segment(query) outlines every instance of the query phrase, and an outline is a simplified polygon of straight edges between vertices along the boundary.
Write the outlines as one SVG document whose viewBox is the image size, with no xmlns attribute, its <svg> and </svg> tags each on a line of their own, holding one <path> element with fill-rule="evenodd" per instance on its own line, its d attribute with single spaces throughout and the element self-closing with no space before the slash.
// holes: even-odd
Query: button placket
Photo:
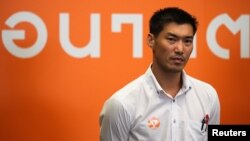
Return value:
<svg viewBox="0 0 250 141">
<path fill-rule="evenodd" d="M 174 141 L 178 140 L 178 125 L 177 118 L 178 120 L 177 114 L 178 116 L 177 106 L 176 99 L 172 99 L 172 140 Z"/>
</svg>

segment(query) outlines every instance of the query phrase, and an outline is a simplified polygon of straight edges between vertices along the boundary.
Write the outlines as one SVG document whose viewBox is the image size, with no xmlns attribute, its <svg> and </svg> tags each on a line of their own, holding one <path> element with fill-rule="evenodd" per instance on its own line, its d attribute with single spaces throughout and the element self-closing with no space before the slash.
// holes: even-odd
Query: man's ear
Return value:
<svg viewBox="0 0 250 141">
<path fill-rule="evenodd" d="M 153 48 L 155 41 L 154 35 L 150 33 L 147 35 L 147 43 L 149 47 Z"/>
</svg>

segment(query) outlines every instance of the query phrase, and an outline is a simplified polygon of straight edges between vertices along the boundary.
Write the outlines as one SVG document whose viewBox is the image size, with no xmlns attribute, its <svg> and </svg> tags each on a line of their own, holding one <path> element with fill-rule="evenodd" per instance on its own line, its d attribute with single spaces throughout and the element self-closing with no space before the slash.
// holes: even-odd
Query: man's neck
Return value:
<svg viewBox="0 0 250 141">
<path fill-rule="evenodd" d="M 156 66 L 152 66 L 152 71 L 158 82 L 164 91 L 169 94 L 173 97 L 175 97 L 180 89 L 181 89 L 182 85 L 182 72 L 168 72 L 164 71 L 158 67 Z"/>
</svg>

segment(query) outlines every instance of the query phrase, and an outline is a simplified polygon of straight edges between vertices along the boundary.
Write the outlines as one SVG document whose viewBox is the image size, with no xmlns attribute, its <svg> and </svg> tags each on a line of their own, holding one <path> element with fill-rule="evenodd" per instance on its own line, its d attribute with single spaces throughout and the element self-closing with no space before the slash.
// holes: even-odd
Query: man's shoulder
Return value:
<svg viewBox="0 0 250 141">
<path fill-rule="evenodd" d="M 218 99 L 218 95 L 216 89 L 212 86 L 213 85 L 209 83 L 199 79 L 195 78 L 191 76 L 188 76 L 188 78 L 192 86 L 192 90 L 193 88 L 196 93 L 197 91 L 197 94 L 205 99 L 209 100 L 213 100 Z"/>
<path fill-rule="evenodd" d="M 142 75 L 137 78 L 131 81 L 124 86 L 120 89 L 118 90 L 113 94 L 112 95 L 107 101 L 115 101 L 117 103 L 124 105 L 130 105 L 132 104 L 137 100 L 138 96 L 137 96 L 142 88 L 144 84 L 143 84 L 145 79 L 143 75 Z"/>
<path fill-rule="evenodd" d="M 187 76 L 191 84 L 195 86 L 200 88 L 204 88 L 214 90 L 216 89 L 208 82 L 202 80 L 188 75 L 189 76 Z"/>
</svg>

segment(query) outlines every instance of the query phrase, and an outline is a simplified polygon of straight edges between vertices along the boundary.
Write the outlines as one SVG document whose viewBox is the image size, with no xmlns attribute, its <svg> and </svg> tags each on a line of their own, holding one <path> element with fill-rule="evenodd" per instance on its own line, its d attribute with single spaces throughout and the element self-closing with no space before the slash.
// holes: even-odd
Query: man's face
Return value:
<svg viewBox="0 0 250 141">
<path fill-rule="evenodd" d="M 150 34 L 148 36 L 148 43 L 151 48 L 152 46 L 153 54 L 153 64 L 158 66 L 159 68 L 165 72 L 181 72 L 188 60 L 192 51 L 193 47 L 193 37 L 194 35 L 192 26 L 189 24 L 182 24 L 170 23 L 166 25 L 165 25 L 163 29 L 156 38 L 154 35 Z"/>
</svg>

